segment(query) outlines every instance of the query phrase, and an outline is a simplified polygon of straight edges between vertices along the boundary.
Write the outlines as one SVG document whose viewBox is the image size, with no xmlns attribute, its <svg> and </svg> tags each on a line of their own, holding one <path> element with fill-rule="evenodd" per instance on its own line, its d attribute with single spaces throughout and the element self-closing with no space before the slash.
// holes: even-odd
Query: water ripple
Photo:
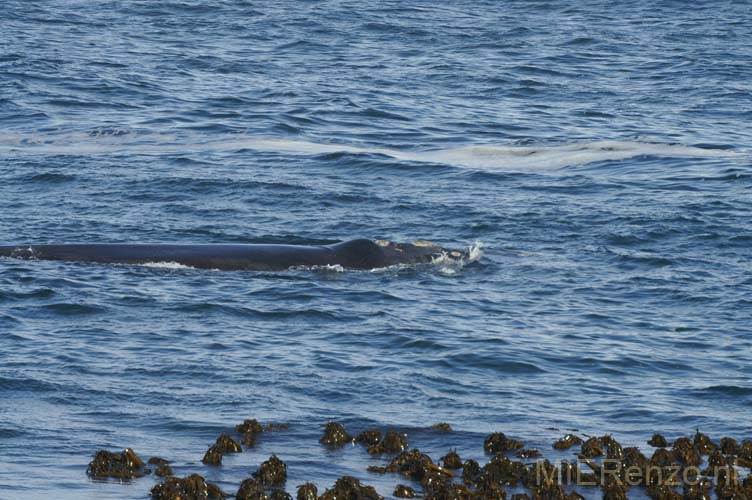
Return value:
<svg viewBox="0 0 752 500">
<path fill-rule="evenodd" d="M 483 461 L 482 438 L 499 429 L 543 449 L 572 426 L 594 436 L 609 432 L 640 446 L 657 430 L 678 437 L 700 428 L 715 437 L 751 438 L 745 418 L 751 405 L 749 311 L 752 304 L 749 92 L 751 11 L 742 1 L 685 6 L 679 3 L 519 2 L 446 4 L 386 1 L 377 4 L 213 1 L 43 2 L 5 0 L 0 18 L 0 171 L 0 244 L 80 242 L 264 243 L 327 244 L 353 237 L 435 241 L 450 247 L 483 247 L 482 259 L 462 268 L 399 267 L 373 272 L 314 270 L 224 273 L 197 270 L 0 259 L 0 398 L 0 454 L 11 458 L 0 477 L 2 498 L 122 499 L 147 497 L 151 481 L 93 483 L 85 478 L 85 465 L 93 451 L 128 447 L 172 459 L 179 475 L 201 471 L 232 492 L 252 464 L 237 456 L 213 472 L 198 464 L 209 443 L 245 418 L 291 423 L 289 431 L 264 434 L 254 459 L 276 452 L 290 464 L 288 486 L 314 480 L 323 488 L 345 472 L 360 477 L 375 460 L 356 447 L 333 451 L 319 447 L 320 423 L 341 418 L 353 430 L 394 427 L 409 431 L 411 443 L 437 457 L 456 445 L 464 457 Z M 367 475 L 382 495 L 394 490 L 389 477 Z M 458 431 L 446 435 L 427 430 L 438 421 L 449 421 Z"/>
</svg>

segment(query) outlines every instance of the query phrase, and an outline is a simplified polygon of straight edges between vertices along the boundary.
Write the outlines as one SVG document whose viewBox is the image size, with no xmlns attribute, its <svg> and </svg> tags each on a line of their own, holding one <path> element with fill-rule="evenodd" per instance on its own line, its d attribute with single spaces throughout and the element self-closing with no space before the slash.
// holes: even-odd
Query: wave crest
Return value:
<svg viewBox="0 0 752 500">
<path fill-rule="evenodd" d="M 238 134 L 229 134 L 218 140 L 199 140 L 167 134 L 143 134 L 118 131 L 118 134 L 89 134 L 81 133 L 59 134 L 47 138 L 29 137 L 18 134 L 0 134 L 0 151 L 28 152 L 34 153 L 88 155 L 126 153 L 141 154 L 237 151 L 252 150 L 261 152 L 303 155 L 343 154 L 379 154 L 403 161 L 437 163 L 479 170 L 500 171 L 523 170 L 551 170 L 606 161 L 616 161 L 641 156 L 651 156 L 679 158 L 716 158 L 745 156 L 740 152 L 724 149 L 639 141 L 598 141 L 547 146 L 526 146 L 482 144 L 444 149 L 403 151 L 387 148 L 268 138 Z"/>
</svg>

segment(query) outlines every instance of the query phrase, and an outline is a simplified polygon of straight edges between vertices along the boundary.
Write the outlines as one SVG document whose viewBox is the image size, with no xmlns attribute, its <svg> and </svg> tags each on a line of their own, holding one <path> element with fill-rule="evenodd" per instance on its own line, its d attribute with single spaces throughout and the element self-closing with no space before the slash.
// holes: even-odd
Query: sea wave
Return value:
<svg viewBox="0 0 752 500">
<path fill-rule="evenodd" d="M 312 156 L 336 153 L 382 155 L 402 161 L 425 163 L 436 163 L 477 170 L 500 171 L 531 170 L 555 170 L 567 167 L 646 156 L 665 158 L 746 158 L 743 152 L 721 148 L 699 147 L 687 145 L 641 141 L 598 140 L 551 145 L 525 145 L 475 144 L 456 148 L 405 150 L 359 145 L 267 138 L 241 134 L 228 134 L 225 138 L 209 140 L 201 139 L 191 140 L 168 133 L 144 135 L 124 132 L 116 134 L 95 134 L 69 133 L 42 138 L 13 134 L 0 134 L 0 151 L 49 154 L 88 155 L 128 153 L 133 154 L 159 154 L 199 152 L 228 152 L 250 150 L 261 152 Z"/>
</svg>

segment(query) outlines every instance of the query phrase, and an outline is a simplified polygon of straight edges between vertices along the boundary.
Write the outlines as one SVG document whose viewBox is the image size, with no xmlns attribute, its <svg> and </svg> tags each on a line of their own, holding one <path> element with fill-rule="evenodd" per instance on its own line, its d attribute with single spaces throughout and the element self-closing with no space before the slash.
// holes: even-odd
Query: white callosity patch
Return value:
<svg viewBox="0 0 752 500">
<path fill-rule="evenodd" d="M 411 244 L 417 247 L 432 247 L 437 246 L 436 244 L 430 241 L 422 240 L 416 240 Z"/>
</svg>

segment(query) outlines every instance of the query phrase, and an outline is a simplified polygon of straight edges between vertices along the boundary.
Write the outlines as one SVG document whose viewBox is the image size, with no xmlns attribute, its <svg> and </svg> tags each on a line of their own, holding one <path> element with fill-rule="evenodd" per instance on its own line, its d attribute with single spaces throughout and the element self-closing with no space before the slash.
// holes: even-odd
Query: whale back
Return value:
<svg viewBox="0 0 752 500">
<path fill-rule="evenodd" d="M 387 263 L 381 247 L 369 239 L 363 238 L 358 238 L 329 246 L 335 252 L 337 263 L 346 268 L 359 269 L 372 269 L 392 264 Z"/>
<path fill-rule="evenodd" d="M 54 260 L 119 264 L 175 263 L 202 269 L 243 270 L 283 270 L 292 267 L 337 265 L 351 269 L 374 269 L 400 264 L 414 264 L 434 262 L 437 258 L 446 257 L 458 260 L 464 258 L 464 252 L 447 250 L 431 242 L 396 243 L 382 240 L 374 241 L 362 238 L 325 246 L 284 245 L 272 244 L 210 244 L 188 245 L 160 244 L 81 244 L 0 246 L 0 257 L 12 257 L 24 259 Z"/>
<path fill-rule="evenodd" d="M 403 263 L 410 264 L 429 263 L 441 256 L 445 251 L 443 248 L 433 243 L 425 241 L 418 241 L 411 243 L 397 243 L 390 241 L 376 241 L 381 247 L 387 261 L 395 263 Z"/>
</svg>

